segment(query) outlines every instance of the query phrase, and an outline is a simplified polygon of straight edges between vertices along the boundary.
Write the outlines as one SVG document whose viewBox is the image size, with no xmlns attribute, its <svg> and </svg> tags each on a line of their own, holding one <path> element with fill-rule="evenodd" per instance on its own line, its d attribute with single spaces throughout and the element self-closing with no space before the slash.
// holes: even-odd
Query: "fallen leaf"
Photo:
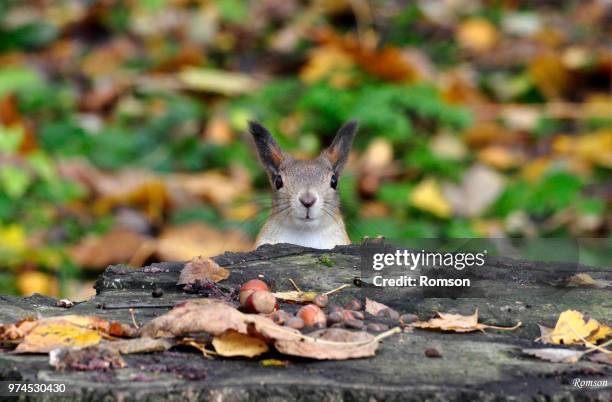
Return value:
<svg viewBox="0 0 612 402">
<path fill-rule="evenodd" d="M 276 292 L 272 294 L 278 299 L 285 302 L 301 304 L 312 302 L 318 293 L 310 291 L 288 291 L 284 292 Z"/>
<path fill-rule="evenodd" d="M 275 340 L 275 346 L 278 351 L 285 354 L 322 360 L 341 360 L 374 356 L 379 344 L 379 338 L 372 335 L 366 332 L 355 332 L 338 328 L 329 328 L 314 332 L 296 339 Z"/>
<path fill-rule="evenodd" d="M 29 332 L 15 350 L 17 353 L 46 353 L 58 347 L 70 346 L 83 347 L 94 345 L 98 343 L 102 340 L 102 335 L 98 331 L 63 320 L 56 319 L 38 325 Z"/>
<path fill-rule="evenodd" d="M 212 343 L 216 351 L 219 355 L 229 357 L 238 356 L 242 356 L 251 358 L 269 351 L 268 344 L 259 338 L 231 330 L 223 334 L 213 338 Z"/>
<path fill-rule="evenodd" d="M 566 286 L 571 287 L 578 287 L 582 286 L 587 287 L 603 288 L 607 287 L 612 286 L 612 281 L 609 281 L 600 279 L 596 279 L 592 278 L 589 274 L 584 273 L 580 273 L 571 276 L 567 280 Z"/>
<path fill-rule="evenodd" d="M 576 363 L 584 355 L 584 351 L 579 351 L 567 349 L 553 348 L 543 348 L 541 349 L 522 349 L 522 352 L 528 355 L 536 357 L 540 359 L 556 363 Z"/>
<path fill-rule="evenodd" d="M 226 251 L 247 251 L 252 249 L 252 243 L 243 233 L 233 230 L 221 231 L 199 222 L 176 226 L 168 226 L 162 231 L 157 241 L 156 250 L 156 254 L 161 260 L 170 261 L 183 261 L 190 260 L 194 257 L 200 255 L 215 255 L 220 254 Z"/>
<path fill-rule="evenodd" d="M 187 87 L 192 90 L 202 91 L 223 94 L 228 96 L 239 95 L 251 92 L 258 87 L 257 81 L 250 76 L 243 74 L 211 69 L 205 69 L 187 68 L 178 74 L 179 81 Z"/>
<path fill-rule="evenodd" d="M 564 94 L 569 87 L 571 75 L 565 66 L 560 56 L 552 53 L 538 55 L 531 60 L 528 70 L 530 78 L 541 93 L 548 98 L 557 99 Z"/>
<path fill-rule="evenodd" d="M 179 336 L 197 332 L 205 332 L 218 337 L 229 331 L 252 336 L 256 334 L 273 343 L 279 352 L 292 355 L 320 359 L 345 359 L 369 356 L 373 355 L 378 345 L 380 340 L 400 331 L 399 327 L 392 329 L 375 337 L 365 332 L 353 332 L 334 328 L 316 332 L 309 335 L 304 335 L 294 329 L 277 325 L 269 318 L 254 314 L 243 314 L 233 307 L 222 302 L 210 299 L 198 299 L 186 302 L 167 313 L 154 319 L 141 328 L 140 335 L 146 337 L 158 337 Z"/>
<path fill-rule="evenodd" d="M 264 366 L 275 366 L 284 367 L 288 365 L 289 361 L 285 360 L 273 359 L 265 359 L 261 361 L 260 360 L 260 364 Z"/>
<path fill-rule="evenodd" d="M 456 39 L 460 46 L 478 52 L 483 52 L 491 50 L 497 44 L 499 36 L 497 30 L 493 24 L 484 18 L 471 18 L 458 25 L 456 33 Z"/>
<path fill-rule="evenodd" d="M 66 315 L 62 316 L 45 318 L 38 320 L 21 320 L 14 324 L 1 324 L 0 329 L 0 340 L 7 340 L 19 342 L 15 351 L 23 353 L 45 353 L 57 347 L 68 346 L 76 346 L 80 347 L 93 345 L 98 343 L 106 336 L 131 337 L 137 333 L 134 328 L 117 322 L 109 321 L 94 316 Z"/>
<path fill-rule="evenodd" d="M 370 314 L 376 316 L 382 311 L 386 309 L 389 309 L 389 307 L 383 304 L 370 299 L 366 297 L 365 302 L 365 311 Z"/>
<path fill-rule="evenodd" d="M 539 341 L 543 343 L 551 343 L 551 339 L 550 337 L 553 331 L 553 328 L 548 327 L 538 324 L 538 326 L 540 330 L 540 337 L 535 341 Z"/>
<path fill-rule="evenodd" d="M 459 216 L 470 217 L 477 217 L 482 215 L 499 196 L 505 188 L 504 178 L 500 174 L 485 166 L 477 164 L 469 168 L 465 173 L 459 184 L 451 183 L 444 183 L 443 188 L 443 193 L 445 198 L 451 206 L 453 211 Z"/>
<path fill-rule="evenodd" d="M 484 331 L 485 329 L 514 330 L 518 328 L 521 324 L 520 322 L 512 327 L 501 327 L 478 323 L 478 310 L 477 308 L 474 314 L 467 316 L 456 314 L 442 313 L 438 312 L 435 314 L 438 316 L 427 321 L 417 321 L 411 325 L 417 328 L 457 332 L 463 332 Z"/>
<path fill-rule="evenodd" d="M 574 310 L 567 310 L 561 313 L 555 326 L 550 336 L 552 343 L 557 344 L 571 345 L 576 344 L 583 344 L 585 339 L 590 342 L 594 343 L 612 334 L 612 328 L 602 324 L 591 318 L 587 322 L 581 312 Z"/>
<path fill-rule="evenodd" d="M 610 365 L 612 365 L 612 354 L 610 353 L 599 352 L 588 356 L 588 359 L 593 362 L 598 363 Z"/>
<path fill-rule="evenodd" d="M 247 334 L 247 324 L 244 318 L 245 315 L 224 302 L 213 299 L 197 299 L 197 300 L 186 302 L 174 308 L 168 312 L 150 321 L 139 330 L 140 337 L 166 337 L 179 336 L 194 332 L 206 332 L 214 336 L 221 335 L 230 329 L 242 333 Z"/>
<path fill-rule="evenodd" d="M 362 158 L 363 169 L 369 172 L 373 170 L 378 170 L 383 169 L 390 165 L 393 160 L 393 149 L 391 144 L 387 139 L 381 138 L 376 138 L 371 141 Z"/>
<path fill-rule="evenodd" d="M 194 283 L 199 280 L 209 280 L 214 282 L 218 282 L 228 278 L 230 274 L 229 270 L 221 267 L 213 260 L 207 257 L 199 256 L 193 258 L 191 261 L 187 263 L 181 271 L 177 285 L 184 285 L 190 283 Z"/>
<path fill-rule="evenodd" d="M 27 270 L 18 273 L 16 277 L 16 285 L 21 295 L 31 295 L 35 293 L 43 294 L 53 296 L 58 294 L 58 284 L 56 278 L 46 273 L 38 271 Z"/>
<path fill-rule="evenodd" d="M 410 195 L 409 201 L 411 205 L 417 208 L 431 213 L 442 218 L 449 218 L 452 212 L 451 207 L 447 200 L 444 197 L 438 183 L 435 179 L 425 179 L 414 188 Z"/>
<path fill-rule="evenodd" d="M 100 236 L 96 235 L 91 235 L 86 237 L 77 244 L 69 249 L 69 254 L 72 260 L 77 264 L 83 267 L 99 269 L 104 269 L 109 265 L 129 262 L 142 245 L 149 240 L 147 237 L 133 231 L 122 228 L 118 228 Z"/>
</svg>

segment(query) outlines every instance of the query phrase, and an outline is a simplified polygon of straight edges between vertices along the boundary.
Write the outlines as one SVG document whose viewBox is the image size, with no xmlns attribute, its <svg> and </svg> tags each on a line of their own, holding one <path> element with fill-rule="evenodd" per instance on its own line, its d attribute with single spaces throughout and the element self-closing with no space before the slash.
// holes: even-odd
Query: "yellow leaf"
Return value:
<svg viewBox="0 0 612 402">
<path fill-rule="evenodd" d="M 282 301 L 286 302 L 301 303 L 305 303 L 312 302 L 318 293 L 310 291 L 306 292 L 302 291 L 287 291 L 285 292 L 279 292 L 273 293 L 274 296 Z"/>
<path fill-rule="evenodd" d="M 426 179 L 417 185 L 410 195 L 410 204 L 417 208 L 431 213 L 442 218 L 448 218 L 452 213 L 450 205 L 443 195 L 439 185 L 435 179 Z"/>
<path fill-rule="evenodd" d="M 52 320 L 37 325 L 30 333 L 26 335 L 23 341 L 17 346 L 16 351 L 23 353 L 46 353 L 57 347 L 64 347 L 68 346 L 83 347 L 94 345 L 99 343 L 102 339 L 101 334 L 97 331 L 78 325 L 67 320 Z"/>
<path fill-rule="evenodd" d="M 237 73 L 233 73 L 220 70 L 188 68 L 180 72 L 178 77 L 180 81 L 190 89 L 208 92 L 219 93 L 230 96 L 248 93 L 257 88 L 257 82 L 251 77 L 247 75 Z"/>
<path fill-rule="evenodd" d="M 570 79 L 570 75 L 559 56 L 554 54 L 543 54 L 533 59 L 528 69 L 530 77 L 540 92 L 548 98 L 558 98 L 567 90 Z"/>
<path fill-rule="evenodd" d="M 235 356 L 254 357 L 266 352 L 269 350 L 268 345 L 262 340 L 260 338 L 254 337 L 231 330 L 222 335 L 214 337 L 212 343 L 215 348 L 216 352 L 222 356 L 230 357 Z"/>
<path fill-rule="evenodd" d="M 591 342 L 595 342 L 606 337 L 612 333 L 612 328 L 606 326 L 593 319 L 585 320 L 583 314 L 575 310 L 566 310 L 560 314 L 559 318 L 553 330 L 549 335 L 550 340 L 554 343 L 567 345 L 580 344 L 584 343 L 583 338 Z"/>
<path fill-rule="evenodd" d="M 521 324 L 520 322 L 516 325 L 512 327 L 500 327 L 479 323 L 478 322 L 478 311 L 477 308 L 474 314 L 468 316 L 464 316 L 459 314 L 450 314 L 437 312 L 437 317 L 433 318 L 428 321 L 418 321 L 411 325 L 417 328 L 457 332 L 464 332 L 483 331 L 488 328 L 504 330 L 513 330 L 519 327 Z"/>
<path fill-rule="evenodd" d="M 498 40 L 498 32 L 494 25 L 487 20 L 482 18 L 472 18 L 463 22 L 457 27 L 456 38 L 460 46 L 478 52 L 483 52 L 492 49 L 496 44 Z"/>
<path fill-rule="evenodd" d="M 56 279 L 45 273 L 36 271 L 25 271 L 18 274 L 16 280 L 17 289 L 19 290 L 20 294 L 28 296 L 37 293 L 48 295 L 57 295 L 57 283 Z"/>
<path fill-rule="evenodd" d="M 266 359 L 259 362 L 264 366 L 281 366 L 283 367 L 288 365 L 289 361 L 285 360 L 273 359 Z"/>
<path fill-rule="evenodd" d="M 252 249 L 252 244 L 243 233 L 236 230 L 221 231 L 201 223 L 195 222 L 178 226 L 168 226 L 163 230 L 158 239 L 156 249 L 157 256 L 162 260 L 179 261 L 191 260 L 193 257 L 201 255 L 215 255 L 220 254 L 226 251 L 246 251 Z"/>
<path fill-rule="evenodd" d="M 300 78 L 307 83 L 313 83 L 326 78 L 331 78 L 337 85 L 335 86 L 341 88 L 346 86 L 344 82 L 338 82 L 338 79 L 334 79 L 334 76 L 342 76 L 353 67 L 353 62 L 351 56 L 341 49 L 334 46 L 323 46 L 312 50 L 309 59 L 308 63 L 304 66 L 300 72 Z"/>
</svg>

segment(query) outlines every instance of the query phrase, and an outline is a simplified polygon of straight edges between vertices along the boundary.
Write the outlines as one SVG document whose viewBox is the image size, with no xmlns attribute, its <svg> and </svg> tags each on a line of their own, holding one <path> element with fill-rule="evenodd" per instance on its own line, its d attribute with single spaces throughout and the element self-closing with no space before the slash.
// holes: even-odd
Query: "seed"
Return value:
<svg viewBox="0 0 612 402">
<path fill-rule="evenodd" d="M 408 313 L 406 314 L 401 315 L 399 319 L 401 324 L 404 325 L 410 324 L 419 320 L 418 315 Z"/>
<path fill-rule="evenodd" d="M 359 311 L 350 311 L 351 315 L 356 319 L 360 320 L 364 320 L 365 318 L 365 316 L 363 312 Z"/>
<path fill-rule="evenodd" d="M 281 325 L 293 317 L 291 314 L 283 310 L 277 310 L 270 315 L 270 318 L 277 324 Z"/>
<path fill-rule="evenodd" d="M 367 325 L 367 330 L 371 332 L 377 332 L 375 333 L 382 332 L 383 332 L 389 329 L 390 328 L 386 325 L 377 323 L 371 323 Z"/>
<path fill-rule="evenodd" d="M 424 353 L 427 357 L 432 358 L 441 358 L 442 356 L 441 354 L 437 349 L 433 348 L 426 348 L 424 351 Z"/>
<path fill-rule="evenodd" d="M 314 304 L 321 308 L 323 308 L 328 305 L 329 300 L 328 296 L 324 294 L 320 294 L 316 295 L 313 301 Z"/>
<path fill-rule="evenodd" d="M 364 325 L 364 322 L 359 320 L 353 319 L 348 319 L 350 320 L 345 320 L 345 322 L 344 323 L 346 327 L 356 329 L 363 329 Z"/>
<path fill-rule="evenodd" d="M 313 304 L 310 304 L 303 307 L 298 311 L 297 316 L 302 319 L 305 325 L 309 327 L 317 325 L 321 325 L 325 326 L 327 322 L 327 318 L 324 312 L 317 306 Z"/>
<path fill-rule="evenodd" d="M 344 321 L 344 318 L 342 313 L 338 311 L 337 311 L 330 313 L 327 317 L 327 319 L 328 323 L 332 324 L 341 323 Z"/>
<path fill-rule="evenodd" d="M 247 311 L 254 313 L 262 313 L 267 314 L 271 313 L 277 309 L 278 305 L 277 301 L 275 297 L 271 292 L 263 290 L 253 292 L 249 297 L 248 297 L 244 306 Z"/>
<path fill-rule="evenodd" d="M 257 279 L 252 279 L 243 284 L 240 289 L 239 295 L 240 305 L 244 306 L 249 296 L 255 291 L 269 291 L 269 288 L 267 284 L 261 280 Z"/>
<path fill-rule="evenodd" d="M 362 303 L 357 299 L 352 299 L 344 305 L 344 308 L 347 310 L 361 310 L 362 308 Z"/>
<path fill-rule="evenodd" d="M 284 325 L 291 328 L 299 330 L 305 327 L 304 321 L 300 318 L 298 317 L 293 317 L 286 321 Z"/>
</svg>

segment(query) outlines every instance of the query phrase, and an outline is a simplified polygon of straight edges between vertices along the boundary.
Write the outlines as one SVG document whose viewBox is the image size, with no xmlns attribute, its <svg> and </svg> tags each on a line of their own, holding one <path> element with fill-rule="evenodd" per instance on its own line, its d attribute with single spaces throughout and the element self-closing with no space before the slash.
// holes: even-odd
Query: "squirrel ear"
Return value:
<svg viewBox="0 0 612 402">
<path fill-rule="evenodd" d="M 270 173 L 274 175 L 278 174 L 279 166 L 284 158 L 284 154 L 268 130 L 263 126 L 257 122 L 253 121 L 249 121 L 249 130 L 253 137 L 257 148 L 260 159 L 265 169 Z"/>
<path fill-rule="evenodd" d="M 348 158 L 353 139 L 358 129 L 358 124 L 356 120 L 351 120 L 341 127 L 337 133 L 330 147 L 325 150 L 323 154 L 325 155 L 332 164 L 335 173 L 339 173 L 343 168 Z"/>
</svg>

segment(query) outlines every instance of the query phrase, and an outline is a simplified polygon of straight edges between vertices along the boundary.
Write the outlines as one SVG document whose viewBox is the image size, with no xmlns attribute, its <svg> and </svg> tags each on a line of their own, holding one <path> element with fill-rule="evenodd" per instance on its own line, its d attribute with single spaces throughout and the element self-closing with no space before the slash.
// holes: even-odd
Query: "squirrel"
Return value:
<svg viewBox="0 0 612 402">
<path fill-rule="evenodd" d="M 357 122 L 353 120 L 348 122 L 340 128 L 330 146 L 313 159 L 303 160 L 295 158 L 281 149 L 269 131 L 262 125 L 253 121 L 249 122 L 249 130 L 254 139 L 259 157 L 272 188 L 272 211 L 257 237 L 255 247 L 265 244 L 287 243 L 319 249 L 330 249 L 338 245 L 346 245 L 350 243 L 341 212 L 338 186 L 340 175 L 348 157 L 352 142 L 358 128 Z"/>
</svg>

